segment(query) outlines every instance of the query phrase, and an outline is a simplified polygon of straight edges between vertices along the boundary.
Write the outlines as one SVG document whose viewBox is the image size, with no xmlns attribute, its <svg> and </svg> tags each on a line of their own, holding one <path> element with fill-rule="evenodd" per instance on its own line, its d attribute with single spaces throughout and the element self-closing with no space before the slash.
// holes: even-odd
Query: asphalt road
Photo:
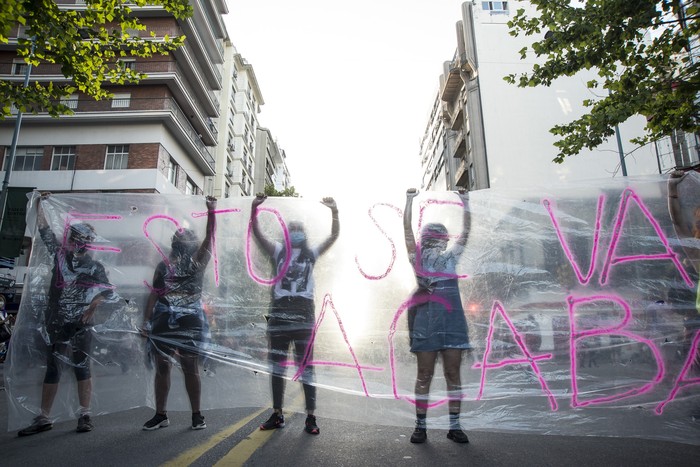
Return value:
<svg viewBox="0 0 700 467">
<path fill-rule="evenodd" d="M 318 416 L 321 435 L 313 436 L 303 432 L 304 415 L 288 414 L 286 428 L 269 432 L 261 432 L 256 428 L 268 415 L 268 409 L 257 407 L 206 411 L 207 430 L 191 431 L 189 412 L 170 412 L 171 426 L 151 432 L 142 431 L 141 426 L 154 412 L 148 408 L 137 408 L 122 412 L 94 417 L 95 430 L 89 433 L 75 433 L 75 421 L 57 423 L 52 430 L 29 437 L 18 438 L 15 431 L 0 433 L 0 466 L 72 466 L 83 465 L 119 466 L 190 465 L 195 466 L 228 465 L 265 466 L 295 466 L 299 465 L 342 466 L 416 465 L 425 466 L 632 466 L 697 466 L 700 458 L 700 446 L 632 438 L 584 437 L 483 432 L 469 432 L 470 444 L 459 445 L 447 439 L 444 430 L 430 430 L 428 442 L 422 446 L 409 443 L 410 430 L 405 427 L 367 425 Z M 0 404 L 0 423 L 7 427 L 7 399 L 3 389 Z"/>
</svg>

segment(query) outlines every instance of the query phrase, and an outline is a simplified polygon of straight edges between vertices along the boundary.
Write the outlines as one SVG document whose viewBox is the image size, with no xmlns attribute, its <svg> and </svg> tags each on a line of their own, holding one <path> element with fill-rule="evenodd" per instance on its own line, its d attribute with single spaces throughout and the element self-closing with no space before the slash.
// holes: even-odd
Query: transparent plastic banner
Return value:
<svg viewBox="0 0 700 467">
<path fill-rule="evenodd" d="M 286 256 L 296 226 L 303 225 L 312 262 L 313 300 L 309 345 L 301 362 L 295 362 L 291 351 L 276 365 L 286 369 L 285 411 L 304 411 L 301 380 L 317 387 L 316 415 L 376 424 L 412 427 L 415 419 L 416 357 L 409 347 L 408 315 L 416 300 L 417 275 L 407 253 L 403 220 L 407 193 L 377 200 L 366 194 L 336 199 L 337 213 L 321 200 L 298 198 L 268 198 L 256 209 L 259 230 L 277 249 L 272 258 L 255 239 L 251 223 L 253 198 L 222 198 L 215 207 L 210 257 L 205 255 L 201 289 L 191 283 L 160 284 L 157 273 L 174 272 L 172 236 L 187 230 L 197 235 L 190 242 L 197 247 L 207 236 L 207 207 L 204 197 L 145 194 L 54 194 L 41 202 L 49 228 L 60 245 L 52 251 L 36 226 L 38 194 L 34 192 L 28 206 L 28 224 L 34 233 L 31 258 L 5 372 L 10 430 L 25 426 L 40 412 L 42 387 L 53 348 L 63 372 L 50 416 L 54 421 L 75 418 L 79 406 L 75 380 L 86 365 L 92 380 L 91 412 L 96 416 L 154 404 L 154 353 L 197 355 L 201 377 L 202 409 L 271 406 L 268 326 L 276 321 L 270 305 L 276 293 L 302 286 L 289 274 L 297 265 Z M 689 172 L 677 187 L 679 198 L 668 198 L 668 177 L 624 178 L 520 191 L 484 190 L 469 193 L 470 230 L 466 246 L 452 274 L 457 281 L 472 349 L 461 354 L 461 391 L 448 391 L 439 357 L 428 400 L 428 427 L 447 428 L 449 398 L 460 397 L 463 429 L 517 432 L 655 438 L 698 445 L 700 437 L 700 370 L 698 365 L 700 317 L 697 305 L 699 235 L 700 176 Z M 412 229 L 419 244 L 421 226 L 442 222 L 451 248 L 463 229 L 463 202 L 456 192 L 420 192 L 413 202 Z M 83 362 L 55 350 L 57 325 L 49 317 L 85 305 L 96 293 L 104 295 L 91 319 L 62 338 L 72 346 L 75 332 L 86 334 L 89 358 Z M 86 246 L 92 259 L 103 266 L 107 279 L 56 276 L 57 268 L 71 270 L 66 251 L 75 225 L 88 223 L 95 229 Z M 180 367 L 174 366 L 167 410 L 191 410 Z M 180 297 L 170 296 L 168 319 L 157 321 L 164 308 L 160 298 L 147 324 L 143 322 L 149 296 L 163 297 L 161 287 L 179 287 Z M 167 332 L 173 320 L 193 313 L 203 320 L 190 337 Z M 331 237 L 335 215 L 341 229 L 336 241 L 323 253 L 317 248 Z M 673 199 L 681 215 L 675 226 L 668 210 Z M 79 297 L 65 297 L 77 287 Z M 64 293 L 57 303 L 55 287 Z"/>
</svg>

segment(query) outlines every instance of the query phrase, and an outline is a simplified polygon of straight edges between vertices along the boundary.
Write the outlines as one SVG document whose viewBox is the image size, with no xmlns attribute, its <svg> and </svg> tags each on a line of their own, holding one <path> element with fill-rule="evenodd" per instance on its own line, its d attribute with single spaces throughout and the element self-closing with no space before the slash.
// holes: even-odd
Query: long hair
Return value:
<svg viewBox="0 0 700 467">
<path fill-rule="evenodd" d="M 422 249 L 426 249 L 438 246 L 447 242 L 449 238 L 448 235 L 448 231 L 444 224 L 440 223 L 428 223 L 421 229 L 420 238 L 420 245 Z"/>
<path fill-rule="evenodd" d="M 196 234 L 192 229 L 183 228 L 176 231 L 172 238 L 171 245 L 172 249 L 170 254 L 182 257 L 192 257 L 197 250 L 200 242 Z"/>
</svg>

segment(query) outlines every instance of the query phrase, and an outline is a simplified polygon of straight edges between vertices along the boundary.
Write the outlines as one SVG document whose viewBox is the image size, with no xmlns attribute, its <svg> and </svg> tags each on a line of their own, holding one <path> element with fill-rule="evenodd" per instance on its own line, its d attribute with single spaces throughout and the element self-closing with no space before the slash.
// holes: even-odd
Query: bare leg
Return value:
<svg viewBox="0 0 700 467">
<path fill-rule="evenodd" d="M 201 381 L 198 366 L 198 356 L 194 355 L 189 355 L 185 356 L 181 356 L 180 359 L 185 380 L 185 384 L 191 406 L 192 412 L 196 413 L 200 412 L 201 386 Z"/>
<path fill-rule="evenodd" d="M 48 383 L 44 383 L 42 387 L 41 414 L 46 417 L 48 417 L 50 413 L 58 388 L 58 383 L 52 384 Z"/>
<path fill-rule="evenodd" d="M 434 371 L 436 361 L 438 353 L 436 352 L 416 352 L 417 362 L 417 376 L 415 385 L 416 411 L 417 415 L 425 415 L 427 411 L 430 387 Z"/>
<path fill-rule="evenodd" d="M 87 409 L 90 407 L 92 386 L 91 382 L 91 378 L 90 378 L 77 382 L 78 390 L 79 402 L 81 409 Z"/>
<path fill-rule="evenodd" d="M 156 412 L 162 414 L 166 413 L 167 402 L 170 386 L 170 378 L 171 366 L 172 364 L 168 357 L 156 352 L 155 361 L 156 359 L 156 370 L 154 383 L 155 387 Z"/>
<path fill-rule="evenodd" d="M 461 400 L 462 396 L 461 377 L 460 370 L 462 353 L 462 349 L 447 349 L 442 351 L 444 372 L 449 398 L 449 413 L 459 413 L 461 409 Z"/>
</svg>

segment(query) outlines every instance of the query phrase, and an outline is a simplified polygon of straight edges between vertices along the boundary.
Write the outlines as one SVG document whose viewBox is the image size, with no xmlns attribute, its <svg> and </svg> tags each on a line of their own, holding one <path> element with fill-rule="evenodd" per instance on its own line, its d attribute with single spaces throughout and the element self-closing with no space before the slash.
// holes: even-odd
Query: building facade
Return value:
<svg viewBox="0 0 700 467">
<path fill-rule="evenodd" d="M 216 163 L 215 157 L 219 136 L 217 125 L 220 113 L 220 95 L 223 85 L 224 41 L 229 38 L 221 15 L 228 13 L 226 0 L 204 0 L 192 2 L 193 16 L 179 21 L 159 6 L 131 7 L 147 30 L 129 32 L 145 38 L 186 35 L 185 45 L 166 56 L 120 59 L 121 65 L 148 75 L 138 84 L 104 86 L 115 95 L 111 100 L 97 101 L 78 92 L 63 101 L 73 110 L 74 114 L 53 118 L 45 113 L 22 115 L 9 186 L 28 187 L 51 192 L 132 192 L 199 195 L 212 194 Z M 62 83 L 70 81 L 62 74 L 60 65 L 42 64 L 29 68 L 16 52 L 17 38 L 27 36 L 22 27 L 17 25 L 10 33 L 8 43 L 0 45 L 0 79 L 23 83 L 26 77 L 31 81 Z M 15 280 L 15 293 L 2 293 L 12 298 L 8 308 L 18 305 L 31 246 L 28 241 L 11 269 L 2 269 L 1 275 Z M 5 177 L 12 140 L 18 118 L 10 117 L 0 121 L 0 177 Z M 85 9 L 84 0 L 56 0 L 60 8 Z"/>
<path fill-rule="evenodd" d="M 184 34 L 187 38 L 183 46 L 167 56 L 121 59 L 122 65 L 148 75 L 138 85 L 105 86 L 115 95 L 113 99 L 98 102 L 77 92 L 65 101 L 75 114 L 52 118 L 48 114 L 23 115 L 12 175 L 12 185 L 34 187 L 55 192 L 78 191 L 212 194 L 215 169 L 215 149 L 219 137 L 217 127 L 220 110 L 219 94 L 223 84 L 224 41 L 228 36 L 221 16 L 228 12 L 225 0 L 192 1 L 193 16 L 179 21 L 159 6 L 131 7 L 147 30 L 132 32 L 146 38 L 155 32 L 155 39 Z M 0 79 L 23 82 L 27 65 L 15 54 L 17 40 L 24 32 L 20 26 L 10 34 L 9 44 L 0 45 Z M 30 81 L 59 82 L 70 80 L 62 75 L 59 65 L 42 64 L 31 69 Z M 0 122 L 0 154 L 4 171 L 16 119 L 9 118 Z M 57 0 L 62 8 L 85 8 L 80 0 Z"/>
<path fill-rule="evenodd" d="M 255 161 L 256 153 L 256 139 L 260 109 L 264 102 L 253 67 L 238 52 L 234 45 L 227 41 L 225 48 L 225 89 L 222 96 L 221 118 L 219 122 L 219 147 L 217 153 L 217 173 L 215 177 L 215 196 L 222 198 L 255 195 L 254 182 L 256 167 Z"/>
<path fill-rule="evenodd" d="M 553 143 L 557 140 L 549 131 L 553 126 L 571 121 L 584 113 L 583 100 L 591 97 L 585 83 L 594 76 L 580 73 L 573 77 L 557 79 L 550 87 L 522 88 L 509 84 L 503 79 L 506 75 L 528 73 L 536 62 L 533 56 L 521 61 L 519 51 L 532 42 L 531 38 L 509 36 L 507 23 L 517 9 L 523 8 L 530 13 L 535 13 L 529 1 L 504 1 L 466 2 L 462 4 L 461 20 L 456 23 L 456 46 L 452 60 L 445 62 L 439 81 L 439 87 L 420 146 L 423 175 L 422 187 L 429 190 L 453 190 L 459 186 L 470 190 L 544 185 L 622 175 L 621 160 L 625 162 L 627 174 L 631 176 L 666 172 L 677 165 L 669 151 L 665 154 L 654 144 L 636 148 L 628 140 L 643 135 L 644 117 L 634 117 L 618 127 L 621 145 L 614 137 L 593 150 L 584 150 L 575 157 L 569 157 L 562 165 L 552 162 L 557 153 Z"/>
<path fill-rule="evenodd" d="M 273 137 L 269 129 L 261 127 L 258 127 L 256 134 L 255 178 L 254 185 L 255 193 L 260 193 L 264 192 L 266 186 L 271 186 L 279 191 L 283 191 L 290 186 L 290 178 L 288 169 L 286 163 L 286 154 Z"/>
</svg>

